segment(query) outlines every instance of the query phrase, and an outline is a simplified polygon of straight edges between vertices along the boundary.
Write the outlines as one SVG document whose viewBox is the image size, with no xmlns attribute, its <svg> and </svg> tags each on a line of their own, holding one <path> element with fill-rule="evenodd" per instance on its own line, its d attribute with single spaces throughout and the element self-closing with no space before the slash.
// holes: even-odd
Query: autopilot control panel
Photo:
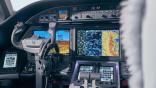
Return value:
<svg viewBox="0 0 156 88">
<path fill-rule="evenodd" d="M 48 23 L 52 21 L 57 21 L 61 23 L 62 22 L 77 22 L 81 21 L 79 22 L 86 21 L 102 21 L 106 20 L 104 21 L 117 20 L 119 18 L 120 14 L 119 8 L 118 8 L 116 3 L 101 3 L 99 4 L 93 4 L 77 5 L 67 6 L 57 7 L 49 9 L 48 9 L 44 11 L 39 14 L 38 14 L 34 17 L 30 18 L 27 22 L 28 23 L 34 23 L 32 24 L 39 23 Z"/>
</svg>

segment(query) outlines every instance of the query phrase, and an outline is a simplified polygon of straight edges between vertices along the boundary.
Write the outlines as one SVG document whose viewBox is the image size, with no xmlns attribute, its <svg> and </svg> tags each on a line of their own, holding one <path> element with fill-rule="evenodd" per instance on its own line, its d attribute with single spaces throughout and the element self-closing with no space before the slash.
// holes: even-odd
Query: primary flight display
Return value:
<svg viewBox="0 0 156 88">
<path fill-rule="evenodd" d="M 56 33 L 56 40 L 59 47 L 59 50 L 61 54 L 69 54 L 70 42 L 70 34 L 69 30 L 58 30 Z"/>
</svg>

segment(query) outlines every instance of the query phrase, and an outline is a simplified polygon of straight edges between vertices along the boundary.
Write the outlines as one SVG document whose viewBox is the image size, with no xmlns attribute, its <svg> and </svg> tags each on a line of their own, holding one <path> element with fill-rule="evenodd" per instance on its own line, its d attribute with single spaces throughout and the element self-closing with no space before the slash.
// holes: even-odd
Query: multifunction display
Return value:
<svg viewBox="0 0 156 88">
<path fill-rule="evenodd" d="M 87 56 L 119 56 L 119 43 L 120 39 L 119 34 L 119 30 L 79 30 L 77 33 L 77 51 L 78 55 Z"/>
</svg>

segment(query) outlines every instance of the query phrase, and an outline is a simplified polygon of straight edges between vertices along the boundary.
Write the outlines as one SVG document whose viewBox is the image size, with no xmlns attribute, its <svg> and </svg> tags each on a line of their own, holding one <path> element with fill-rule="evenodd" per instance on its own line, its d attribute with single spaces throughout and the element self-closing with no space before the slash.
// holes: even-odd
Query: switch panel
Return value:
<svg viewBox="0 0 156 88">
<path fill-rule="evenodd" d="M 98 19 L 96 20 L 101 19 L 105 20 L 108 19 L 112 19 L 119 18 L 119 10 L 99 10 L 97 11 L 84 11 L 73 14 L 71 17 L 72 20 L 83 20 L 94 19 Z"/>
</svg>

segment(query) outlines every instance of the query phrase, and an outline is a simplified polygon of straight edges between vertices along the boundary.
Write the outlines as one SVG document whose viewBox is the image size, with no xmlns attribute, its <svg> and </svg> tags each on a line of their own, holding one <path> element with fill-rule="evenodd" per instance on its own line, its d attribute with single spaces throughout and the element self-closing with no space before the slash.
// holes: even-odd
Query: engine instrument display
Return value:
<svg viewBox="0 0 156 88">
<path fill-rule="evenodd" d="M 5 54 L 4 65 L 3 63 L 3 68 L 11 68 L 16 67 L 17 59 L 17 54 Z"/>
<path fill-rule="evenodd" d="M 56 41 L 59 47 L 59 50 L 61 54 L 69 54 L 70 42 L 70 34 L 69 30 L 58 30 L 56 33 Z"/>
<path fill-rule="evenodd" d="M 119 56 L 119 43 L 120 39 L 119 34 L 119 30 L 79 30 L 77 33 L 77 53 L 78 55 L 87 56 Z"/>
</svg>

